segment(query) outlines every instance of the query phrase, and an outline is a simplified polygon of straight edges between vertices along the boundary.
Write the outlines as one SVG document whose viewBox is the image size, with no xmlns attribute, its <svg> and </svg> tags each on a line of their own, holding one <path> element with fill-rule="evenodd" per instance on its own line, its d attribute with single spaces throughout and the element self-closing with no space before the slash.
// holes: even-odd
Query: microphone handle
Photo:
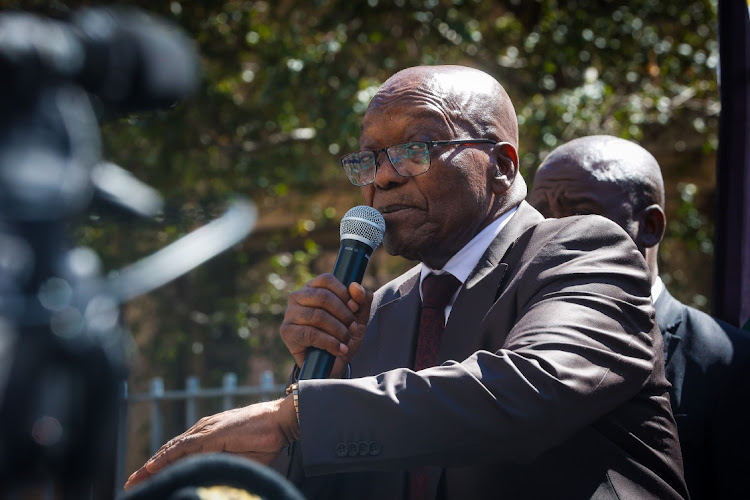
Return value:
<svg viewBox="0 0 750 500">
<path fill-rule="evenodd" d="M 367 265 L 373 249 L 366 243 L 351 239 L 343 239 L 341 243 L 341 247 L 334 268 L 333 275 L 346 286 L 354 282 L 361 283 Z M 324 350 L 313 347 L 307 349 L 306 357 L 300 372 L 299 379 L 304 380 L 329 378 L 336 357 Z"/>
</svg>

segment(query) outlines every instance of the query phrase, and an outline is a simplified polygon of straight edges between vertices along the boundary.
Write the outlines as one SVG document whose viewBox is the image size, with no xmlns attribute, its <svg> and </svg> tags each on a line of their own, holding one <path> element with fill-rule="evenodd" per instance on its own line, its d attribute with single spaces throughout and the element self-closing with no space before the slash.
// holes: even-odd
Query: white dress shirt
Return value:
<svg viewBox="0 0 750 500">
<path fill-rule="evenodd" d="M 426 264 L 422 263 L 420 282 L 420 297 L 421 295 L 421 283 L 428 274 L 433 273 L 438 274 L 449 273 L 456 277 L 463 285 L 493 240 L 494 240 L 516 211 L 518 207 L 516 206 L 491 223 L 479 233 L 450 259 L 442 269 L 436 270 L 429 268 Z M 462 287 L 458 287 L 460 288 L 455 292 L 445 310 L 445 316 L 446 324 L 455 300 Z"/>
<path fill-rule="evenodd" d="M 652 285 L 651 290 L 651 295 L 652 301 L 655 305 L 655 303 L 661 294 L 665 287 L 664 286 L 663 282 L 659 276 L 657 276 L 656 279 Z"/>
</svg>

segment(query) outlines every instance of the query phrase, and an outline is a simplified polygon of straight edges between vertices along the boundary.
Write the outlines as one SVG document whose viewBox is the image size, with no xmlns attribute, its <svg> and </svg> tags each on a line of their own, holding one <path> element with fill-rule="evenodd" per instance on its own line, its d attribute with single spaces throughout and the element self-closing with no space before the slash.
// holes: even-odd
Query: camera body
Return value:
<svg viewBox="0 0 750 500">
<path fill-rule="evenodd" d="M 124 298 L 113 281 L 103 277 L 99 257 L 90 249 L 73 247 L 69 232 L 104 185 L 111 185 L 101 175 L 114 175 L 112 164 L 103 169 L 99 125 L 92 101 L 113 113 L 168 107 L 193 91 L 197 83 L 198 58 L 189 39 L 172 25 L 135 9 L 89 8 L 77 12 L 66 22 L 20 12 L 0 13 L 0 110 L 0 265 L 0 493 L 10 492 L 27 483 L 54 483 L 61 486 L 66 498 L 81 498 L 105 466 L 113 470 L 118 412 L 126 372 L 124 333 L 119 314 Z M 148 207 L 125 206 L 139 215 L 158 210 L 158 203 Z M 128 200 L 127 191 L 109 199 Z"/>
</svg>

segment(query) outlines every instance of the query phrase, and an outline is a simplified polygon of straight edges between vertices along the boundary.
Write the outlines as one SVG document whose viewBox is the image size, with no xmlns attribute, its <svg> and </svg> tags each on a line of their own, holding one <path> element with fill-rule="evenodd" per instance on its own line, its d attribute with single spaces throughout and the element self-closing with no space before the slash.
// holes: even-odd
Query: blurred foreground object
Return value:
<svg viewBox="0 0 750 500">
<path fill-rule="evenodd" d="M 68 83 L 81 87 L 103 101 L 108 108 L 117 111 L 146 111 L 171 106 L 194 91 L 198 82 L 198 58 L 192 42 L 184 33 L 170 23 L 135 9 L 121 7 L 117 8 L 87 8 L 76 12 L 68 22 L 42 18 L 23 12 L 0 13 L 0 71 L 4 76 L 0 86 L 3 98 L 38 95 L 40 88 Z"/>
<path fill-rule="evenodd" d="M 142 111 L 170 106 L 194 90 L 198 80 L 198 58 L 191 41 L 174 26 L 135 9 L 88 8 L 77 12 L 67 23 L 18 12 L 0 13 L 0 158 L 0 437 L 0 497 L 29 484 L 55 483 L 66 499 L 88 498 L 94 480 L 112 471 L 120 389 L 126 374 L 123 343 L 126 335 L 120 321 L 120 306 L 126 300 L 159 287 L 244 239 L 256 222 L 255 206 L 248 200 L 236 199 L 225 215 L 152 255 L 105 278 L 95 251 L 70 245 L 71 229 L 96 197 L 139 216 L 154 216 L 162 209 L 161 195 L 122 169 L 102 160 L 99 129 L 91 97 L 111 112 Z"/>
<path fill-rule="evenodd" d="M 278 473 L 251 460 L 227 454 L 208 454 L 189 457 L 182 460 L 169 467 L 156 476 L 128 491 L 118 500 L 197 500 L 201 499 L 220 500 L 304 500 L 302 494 L 285 478 Z"/>
</svg>

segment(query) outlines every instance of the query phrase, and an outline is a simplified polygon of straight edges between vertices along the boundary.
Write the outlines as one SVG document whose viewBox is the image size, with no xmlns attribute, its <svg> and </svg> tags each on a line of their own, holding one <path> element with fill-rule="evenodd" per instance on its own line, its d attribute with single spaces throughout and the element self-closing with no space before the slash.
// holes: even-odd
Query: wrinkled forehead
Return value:
<svg viewBox="0 0 750 500">
<path fill-rule="evenodd" d="M 542 167 L 546 166 L 556 168 L 561 164 L 565 164 L 569 168 L 576 166 L 590 174 L 594 179 L 605 182 L 620 182 L 645 176 L 660 175 L 658 164 L 651 154 L 633 142 L 618 138 L 606 136 L 593 136 L 574 140 L 553 151 L 543 163 Z"/>
<path fill-rule="evenodd" d="M 529 198 L 530 202 L 546 215 L 551 216 L 554 212 L 545 212 L 543 208 L 560 210 L 587 207 L 587 212 L 608 216 L 614 215 L 614 210 L 629 199 L 626 186 L 607 176 L 598 175 L 575 162 L 557 161 L 537 170 Z"/>
<path fill-rule="evenodd" d="M 564 191 L 581 187 L 589 187 L 597 181 L 586 168 L 585 168 L 577 161 L 568 157 L 559 155 L 554 158 L 548 157 L 535 173 L 532 192 L 541 189 L 548 190 L 552 188 L 556 191 Z"/>
<path fill-rule="evenodd" d="M 624 227 L 632 210 L 633 201 L 630 190 L 631 184 L 623 182 L 621 178 L 598 161 L 585 162 L 585 166 L 581 164 L 581 156 L 571 162 L 569 158 L 558 156 L 537 171 L 529 201 L 547 216 L 566 216 L 578 212 L 599 214 L 611 219 Z"/>
<path fill-rule="evenodd" d="M 450 137 L 458 128 L 450 114 L 446 112 L 441 102 L 430 94 L 417 90 L 413 91 L 393 93 L 374 98 L 362 120 L 360 141 L 376 136 L 403 136 L 404 140 L 411 134 L 423 133 L 428 130 L 432 133 L 442 137 Z"/>
<path fill-rule="evenodd" d="M 380 88 L 371 102 L 370 106 L 376 106 L 383 105 L 395 100 L 409 98 L 449 110 L 465 110 L 466 106 L 479 99 L 493 98 L 498 92 L 498 84 L 494 79 L 485 73 L 467 68 L 444 70 L 436 70 L 429 68 L 412 68 L 399 72 L 387 80 Z"/>
<path fill-rule="evenodd" d="M 385 114 L 392 122 L 400 119 L 431 120 L 457 135 L 462 132 L 472 136 L 478 134 L 485 137 L 507 140 L 505 136 L 511 135 L 510 139 L 515 143 L 515 135 L 498 133 L 506 127 L 499 123 L 506 118 L 506 114 L 498 110 L 505 105 L 502 100 L 504 92 L 498 82 L 486 73 L 468 68 L 438 67 L 418 67 L 401 71 L 386 81 L 371 100 L 362 123 L 364 132 L 375 121 L 372 117 L 376 115 L 380 121 Z"/>
</svg>

